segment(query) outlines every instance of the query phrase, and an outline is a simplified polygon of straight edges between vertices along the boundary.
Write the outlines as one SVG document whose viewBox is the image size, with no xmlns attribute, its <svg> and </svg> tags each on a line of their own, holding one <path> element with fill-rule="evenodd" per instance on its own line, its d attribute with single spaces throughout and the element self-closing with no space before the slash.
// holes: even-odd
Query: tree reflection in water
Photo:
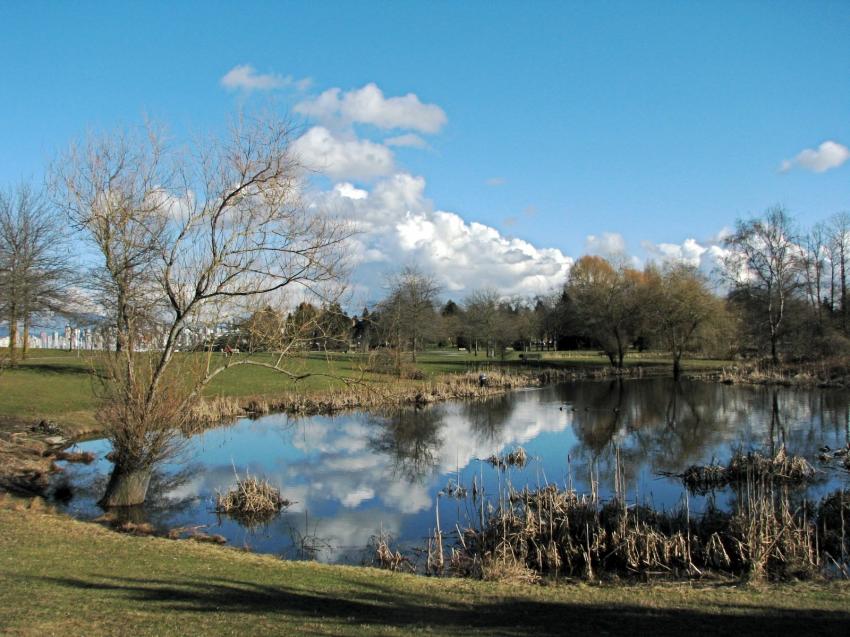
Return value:
<svg viewBox="0 0 850 637">
<path fill-rule="evenodd" d="M 573 404 L 574 411 L 574 428 L 578 443 L 572 455 L 577 459 L 579 475 L 589 475 L 592 468 L 602 476 L 621 475 L 626 483 L 633 481 L 643 466 L 649 464 L 655 472 L 674 472 L 700 460 L 707 449 L 715 448 L 734 436 L 734 428 L 741 419 L 736 414 L 746 414 L 749 401 L 730 400 L 728 388 L 715 384 L 657 379 L 650 381 L 615 380 L 609 383 L 587 384 L 573 388 L 567 387 L 562 399 Z"/>
<path fill-rule="evenodd" d="M 469 429 L 475 436 L 477 441 L 482 444 L 490 443 L 502 439 L 502 432 L 513 414 L 517 404 L 517 397 L 508 393 L 497 397 L 481 400 L 473 400 L 463 403 L 461 407 L 461 414 L 468 422 Z"/>
<path fill-rule="evenodd" d="M 153 471 L 146 502 L 141 505 L 100 509 L 112 515 L 118 523 L 130 522 L 134 524 L 149 523 L 163 531 L 167 525 L 163 520 L 191 510 L 197 504 L 198 495 L 184 495 L 187 486 L 203 473 L 203 466 L 196 464 L 186 464 L 176 470 L 172 467 L 160 466 Z M 88 480 L 76 482 L 73 487 L 73 497 L 98 500 L 103 492 L 109 474 L 97 473 Z"/>
<path fill-rule="evenodd" d="M 396 475 L 404 477 L 410 481 L 420 481 L 432 471 L 438 462 L 436 451 L 443 443 L 440 433 L 443 426 L 444 412 L 442 405 L 403 409 L 372 417 L 371 422 L 375 427 L 375 434 L 369 439 L 369 447 L 375 452 L 385 454 L 392 458 Z"/>
</svg>

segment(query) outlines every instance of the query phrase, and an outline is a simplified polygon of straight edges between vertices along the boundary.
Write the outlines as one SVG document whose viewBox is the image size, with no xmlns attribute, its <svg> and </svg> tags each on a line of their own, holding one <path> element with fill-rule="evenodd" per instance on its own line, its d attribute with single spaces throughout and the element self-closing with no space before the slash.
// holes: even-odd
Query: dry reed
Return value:
<svg viewBox="0 0 850 637">
<path fill-rule="evenodd" d="M 850 497 L 845 494 L 828 496 L 817 510 L 793 505 L 787 489 L 771 473 L 755 479 L 751 476 L 740 491 L 735 509 L 727 513 L 711 505 L 702 513 L 693 517 L 687 504 L 672 512 L 661 512 L 646 506 L 627 506 L 620 497 L 603 503 L 594 495 L 582 495 L 550 485 L 533 490 L 513 491 L 499 496 L 499 504 L 478 524 L 472 525 L 460 532 L 449 562 L 449 571 L 456 575 L 490 578 L 502 573 L 504 577 L 518 579 L 551 575 L 594 579 L 611 576 L 640 577 L 700 577 L 711 573 L 737 576 L 747 580 L 805 578 L 823 570 L 825 549 L 830 550 L 833 561 L 846 565 L 849 551 L 845 526 L 850 523 Z M 431 541 L 429 555 L 436 554 L 437 545 Z"/>
<path fill-rule="evenodd" d="M 717 488 L 721 488 L 731 484 L 742 484 L 752 480 L 768 479 L 784 484 L 803 484 L 815 478 L 817 472 L 807 460 L 800 456 L 788 455 L 784 446 L 772 457 L 753 452 L 744 453 L 740 451 L 734 453 L 726 467 L 716 464 L 704 465 L 694 465 L 688 468 L 681 474 L 662 474 L 671 477 L 678 477 L 690 491 L 699 494 L 705 494 Z"/>
<path fill-rule="evenodd" d="M 252 476 L 246 475 L 245 479 L 240 479 L 237 474 L 236 485 L 230 490 L 224 493 L 218 492 L 216 496 L 216 512 L 230 517 L 247 526 L 253 526 L 266 523 L 292 504 L 289 500 L 284 499 L 277 488 L 273 487 L 269 482 Z"/>
</svg>

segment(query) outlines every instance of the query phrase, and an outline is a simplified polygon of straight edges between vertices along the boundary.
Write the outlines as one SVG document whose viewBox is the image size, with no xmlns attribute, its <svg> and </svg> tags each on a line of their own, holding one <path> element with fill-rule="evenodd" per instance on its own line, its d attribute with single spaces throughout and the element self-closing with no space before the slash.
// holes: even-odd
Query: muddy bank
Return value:
<svg viewBox="0 0 850 637">
<path fill-rule="evenodd" d="M 94 460 L 94 456 L 64 451 L 73 440 L 58 423 L 43 420 L 33 424 L 20 422 L 12 423 L 5 421 L 0 432 L 0 491 L 6 491 L 25 496 L 39 496 L 44 494 L 50 483 L 50 476 L 63 470 L 55 462 L 62 460 L 69 462 L 81 462 L 88 463 Z"/>
</svg>

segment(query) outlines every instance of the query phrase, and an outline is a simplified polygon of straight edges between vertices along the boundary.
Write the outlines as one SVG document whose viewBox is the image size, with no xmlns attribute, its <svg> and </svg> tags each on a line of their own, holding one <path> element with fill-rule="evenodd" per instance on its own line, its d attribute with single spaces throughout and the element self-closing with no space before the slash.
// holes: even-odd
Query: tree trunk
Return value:
<svg viewBox="0 0 850 637">
<path fill-rule="evenodd" d="M 678 380 L 680 378 L 681 370 L 680 361 L 681 355 L 674 353 L 673 366 L 673 376 L 674 380 Z"/>
<path fill-rule="evenodd" d="M 840 283 L 842 328 L 846 333 L 847 329 L 847 309 L 846 286 L 846 260 L 844 243 L 842 239 L 840 258 Z"/>
<path fill-rule="evenodd" d="M 150 482 L 152 472 L 151 468 L 133 469 L 116 464 L 112 472 L 105 494 L 99 504 L 105 507 L 122 507 L 139 505 L 144 503 Z"/>
<path fill-rule="evenodd" d="M 21 359 L 24 360 L 26 359 L 28 354 L 28 350 L 30 327 L 30 319 L 29 312 L 25 310 L 24 312 L 23 329 L 23 337 L 21 351 Z"/>
<path fill-rule="evenodd" d="M 17 354 L 18 319 L 16 306 L 13 302 L 10 307 L 9 322 L 9 364 L 13 366 L 16 364 Z"/>
<path fill-rule="evenodd" d="M 615 332 L 615 336 L 617 344 L 617 353 L 618 361 L 617 367 L 622 370 L 624 366 L 624 360 L 625 348 L 623 342 L 623 340 L 620 335 L 619 332 Z"/>
</svg>

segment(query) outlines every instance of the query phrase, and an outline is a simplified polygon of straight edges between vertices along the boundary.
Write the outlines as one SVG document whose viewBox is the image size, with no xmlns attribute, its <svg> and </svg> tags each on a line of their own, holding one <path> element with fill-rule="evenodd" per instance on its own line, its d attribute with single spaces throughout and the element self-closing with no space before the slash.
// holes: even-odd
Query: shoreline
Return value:
<svg viewBox="0 0 850 637">
<path fill-rule="evenodd" d="M 481 400 L 505 394 L 516 389 L 542 387 L 554 383 L 584 380 L 609 380 L 619 377 L 630 380 L 668 376 L 660 367 L 650 370 L 635 368 L 619 372 L 610 368 L 592 369 L 573 369 L 538 370 L 530 373 L 508 374 L 494 373 L 488 374 L 489 384 L 482 386 L 478 381 L 477 372 L 440 378 L 415 386 L 395 387 L 396 391 L 352 390 L 348 393 L 332 392 L 309 396 L 289 396 L 272 398 L 256 397 L 244 397 L 226 400 L 205 414 L 216 413 L 220 415 L 229 407 L 239 411 L 232 418 L 283 412 L 298 415 L 329 414 L 355 409 L 376 409 L 428 404 L 452 400 Z M 18 435 L 19 441 L 30 448 L 31 469 L 20 472 L 21 481 L 32 480 L 33 488 L 26 492 L 25 488 L 13 493 L 52 509 L 49 503 L 45 505 L 43 500 L 48 484 L 38 480 L 49 480 L 53 472 L 62 469 L 55 465 L 55 461 L 64 459 L 57 456 L 63 448 L 85 436 L 103 435 L 102 430 L 92 429 L 75 432 L 75 436 L 59 445 L 50 431 L 41 431 L 41 426 L 35 431 L 29 431 L 29 435 Z M 684 379 L 711 382 L 719 382 L 726 369 L 710 373 L 713 377 L 709 379 L 699 374 L 685 374 Z M 6 469 L 5 445 L 10 438 L 4 430 L 0 436 L 0 462 Z M 210 427 L 226 425 L 229 418 L 225 417 L 210 423 Z M 113 527 L 115 531 L 137 534 L 132 528 L 125 529 Z M 95 525 L 104 526 L 105 520 L 95 520 Z M 0 498 L 4 497 L 3 483 L 0 483 Z"/>
<path fill-rule="evenodd" d="M 329 415 L 352 410 L 372 410 L 425 405 L 454 400 L 479 400 L 501 395 L 516 389 L 543 387 L 551 384 L 574 381 L 673 377 L 669 367 L 656 365 L 635 365 L 618 370 L 608 365 L 593 366 L 541 367 L 487 371 L 487 385 L 479 383 L 479 372 L 448 373 L 429 380 L 402 381 L 390 386 L 365 382 L 351 382 L 339 389 L 308 392 L 289 391 L 277 394 L 204 397 L 193 410 L 191 433 L 225 425 L 241 417 L 258 417 L 274 413 L 284 413 L 297 416 Z M 45 419 L 35 422 L 23 418 L 3 417 L 0 421 L 0 494 L 4 491 L 30 497 L 43 495 L 51 476 L 61 470 L 55 463 L 62 451 L 77 442 L 105 436 L 105 429 L 97 424 L 68 424 Z M 757 363 L 726 366 L 708 371 L 685 371 L 682 379 L 729 384 L 814 388 L 846 388 L 850 383 L 848 375 L 832 373 L 839 368 L 825 364 L 800 366 L 783 365 L 778 368 Z"/>
</svg>

